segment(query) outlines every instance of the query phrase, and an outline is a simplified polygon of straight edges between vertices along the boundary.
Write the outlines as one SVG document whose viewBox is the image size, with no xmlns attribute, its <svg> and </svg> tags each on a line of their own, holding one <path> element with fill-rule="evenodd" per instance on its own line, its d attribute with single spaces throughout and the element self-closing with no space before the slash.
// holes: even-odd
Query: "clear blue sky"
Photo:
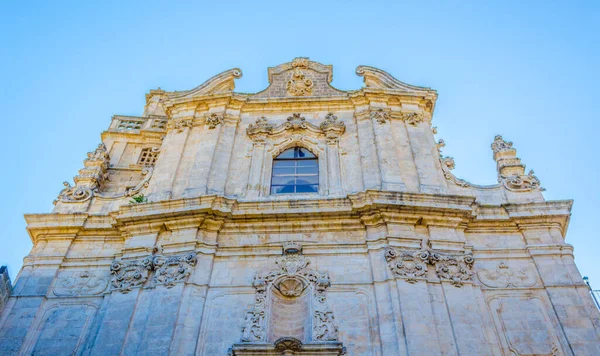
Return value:
<svg viewBox="0 0 600 356">
<path fill-rule="evenodd" d="M 567 241 L 574 245 L 578 269 L 600 290 L 600 212 L 598 142 L 600 111 L 596 92 L 600 85 L 600 1 L 493 1 L 440 1 L 416 2 L 340 1 L 306 1 L 255 1 L 210 3 L 153 1 L 3 2 L 0 6 L 0 103 L 3 110 L 1 150 L 5 162 L 0 176 L 3 202 L 0 208 L 3 229 L 0 235 L 0 264 L 7 264 L 14 279 L 31 246 L 22 214 L 49 212 L 64 180 L 70 180 L 82 166 L 86 153 L 96 147 L 113 114 L 141 115 L 148 89 L 184 90 L 192 88 L 217 73 L 238 66 L 245 72 L 235 90 L 254 93 L 267 86 L 266 68 L 303 56 L 334 66 L 334 85 L 341 89 L 359 89 L 362 80 L 353 73 L 360 63 L 381 68 L 407 83 L 435 88 L 439 94 L 434 121 L 447 145 L 443 153 L 455 157 L 457 176 L 479 184 L 496 183 L 496 173 L 490 145 L 496 133 L 514 142 L 522 161 L 537 174 L 546 189 L 545 199 L 575 199 Z"/>
</svg>

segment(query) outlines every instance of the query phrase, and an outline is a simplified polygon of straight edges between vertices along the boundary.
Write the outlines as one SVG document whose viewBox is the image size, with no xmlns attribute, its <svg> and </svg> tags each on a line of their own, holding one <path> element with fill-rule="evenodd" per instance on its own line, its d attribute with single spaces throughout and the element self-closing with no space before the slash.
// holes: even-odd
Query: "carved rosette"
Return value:
<svg viewBox="0 0 600 356">
<path fill-rule="evenodd" d="M 267 317 L 267 294 L 270 284 L 288 298 L 298 296 L 307 288 L 306 281 L 312 285 L 313 293 L 312 298 L 313 321 L 312 340 L 317 341 L 337 341 L 337 327 L 335 323 L 333 314 L 327 307 L 326 291 L 330 284 L 329 274 L 308 268 L 309 262 L 302 254 L 301 246 L 296 243 L 287 243 L 284 247 L 284 255 L 275 260 L 276 269 L 256 274 L 253 281 L 253 286 L 255 290 L 255 301 L 252 310 L 247 311 L 242 328 L 242 342 L 266 342 L 265 326 Z"/>
<path fill-rule="evenodd" d="M 534 286 L 537 280 L 533 272 L 524 267 L 518 268 L 511 267 L 502 262 L 494 269 L 482 269 L 476 273 L 481 283 L 490 288 L 525 288 Z"/>
<path fill-rule="evenodd" d="M 426 251 L 406 252 L 404 251 L 399 253 L 395 250 L 388 247 L 385 251 L 385 257 L 391 271 L 398 277 L 405 278 L 408 283 L 415 283 L 419 279 L 427 277 L 427 265 L 429 258 L 429 253 Z"/>
<path fill-rule="evenodd" d="M 53 289 L 53 294 L 57 296 L 65 297 L 96 295 L 102 294 L 108 285 L 108 279 L 104 276 L 97 276 L 95 272 L 87 271 L 83 271 L 72 274 L 63 275 L 58 278 L 54 288 Z"/>
<path fill-rule="evenodd" d="M 196 253 L 192 252 L 185 255 L 175 256 L 152 255 L 140 260 L 115 260 L 111 265 L 110 269 L 113 276 L 111 282 L 111 289 L 119 291 L 123 293 L 129 293 L 132 289 L 142 287 L 145 282 L 149 279 L 152 272 L 154 272 L 153 285 L 163 285 L 168 288 L 172 287 L 177 283 L 185 281 L 191 273 L 191 267 L 195 266 L 197 260 Z"/>
<path fill-rule="evenodd" d="M 419 280 L 427 278 L 428 265 L 434 265 L 437 276 L 441 279 L 451 281 L 454 286 L 461 287 L 466 282 L 472 280 L 472 267 L 474 260 L 471 254 L 466 254 L 458 256 L 452 255 L 447 255 L 431 250 L 409 251 L 398 251 L 388 246 L 385 250 L 385 258 L 391 271 L 395 277 L 405 279 L 409 283 L 415 283 Z"/>
<path fill-rule="evenodd" d="M 216 127 L 224 122 L 224 115 L 221 113 L 212 113 L 206 117 L 205 123 L 208 127 L 210 129 L 215 129 Z"/>
</svg>

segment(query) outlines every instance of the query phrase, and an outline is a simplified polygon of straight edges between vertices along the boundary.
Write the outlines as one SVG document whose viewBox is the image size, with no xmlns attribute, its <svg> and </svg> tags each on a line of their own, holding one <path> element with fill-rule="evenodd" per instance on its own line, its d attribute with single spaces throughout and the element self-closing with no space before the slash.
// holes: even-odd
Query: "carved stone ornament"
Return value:
<svg viewBox="0 0 600 356">
<path fill-rule="evenodd" d="M 308 268 L 309 262 L 302 254 L 301 246 L 297 243 L 286 243 L 283 247 L 284 255 L 276 259 L 275 263 L 277 268 L 264 273 L 257 273 L 254 278 L 253 285 L 255 292 L 255 300 L 253 308 L 246 313 L 242 330 L 241 342 L 266 342 L 266 332 L 265 325 L 268 311 L 267 304 L 267 294 L 270 284 L 284 295 L 291 297 L 298 296 L 309 286 L 304 283 L 310 283 L 313 292 L 312 299 L 313 320 L 312 341 L 337 341 L 337 329 L 332 312 L 327 309 L 326 290 L 330 285 L 329 276 L 325 273 Z"/>
<path fill-rule="evenodd" d="M 370 117 L 371 119 L 376 121 L 381 124 L 382 124 L 388 121 L 389 117 L 388 113 L 382 109 L 377 109 L 379 110 L 371 111 L 370 113 Z"/>
<path fill-rule="evenodd" d="M 462 179 L 457 178 L 451 171 L 455 168 L 455 160 L 451 157 L 447 157 L 441 156 L 440 158 L 442 170 L 445 178 L 451 181 L 457 185 L 463 187 L 468 187 L 472 185 L 470 183 Z"/>
<path fill-rule="evenodd" d="M 442 148 L 446 146 L 445 141 L 442 139 L 440 139 L 436 144 L 437 150 L 441 157 L 442 155 Z"/>
<path fill-rule="evenodd" d="M 195 266 L 197 261 L 196 253 L 191 253 L 181 256 L 171 256 L 167 257 L 163 256 L 155 256 L 153 260 L 153 267 L 155 271 L 154 280 L 155 284 L 162 284 L 169 288 L 174 287 L 176 283 L 184 281 L 191 273 L 191 267 Z"/>
<path fill-rule="evenodd" d="M 534 286 L 537 280 L 535 276 L 531 271 L 524 267 L 518 268 L 511 267 L 502 262 L 494 269 L 482 269 L 476 273 L 481 283 L 490 288 L 525 288 Z"/>
<path fill-rule="evenodd" d="M 513 143 L 509 141 L 505 141 L 502 137 L 501 135 L 496 135 L 492 144 L 491 145 L 494 154 L 495 154 L 499 152 L 505 151 L 513 149 Z"/>
<path fill-rule="evenodd" d="M 422 113 L 410 112 L 412 113 L 404 113 L 402 114 L 402 118 L 406 123 L 410 125 L 415 126 L 424 121 L 424 118 Z"/>
<path fill-rule="evenodd" d="M 275 351 L 279 352 L 285 355 L 296 352 L 300 352 L 302 349 L 302 342 L 292 337 L 284 337 L 275 341 Z"/>
<path fill-rule="evenodd" d="M 149 272 L 152 268 L 152 255 L 142 260 L 123 261 L 119 260 L 114 260 L 110 267 L 110 270 L 113 277 L 111 281 L 111 287 L 113 290 L 117 290 L 125 294 L 136 288 L 141 287 L 148 279 Z"/>
<path fill-rule="evenodd" d="M 255 123 L 249 125 L 246 131 L 248 136 L 252 136 L 262 134 L 268 135 L 269 134 L 273 131 L 274 125 L 269 123 L 267 118 L 263 116 L 263 117 L 257 119 Z"/>
<path fill-rule="evenodd" d="M 335 143 L 345 131 L 345 126 L 344 122 L 338 120 L 336 116 L 332 113 L 328 113 L 320 126 L 314 125 L 307 121 L 306 118 L 299 113 L 293 113 L 285 122 L 278 126 L 272 124 L 264 117 L 257 119 L 255 123 L 249 125 L 246 131 L 248 136 L 252 138 L 256 143 L 258 141 L 263 142 L 267 135 L 274 136 L 281 135 L 288 130 L 293 132 L 288 136 L 295 140 L 299 140 L 305 136 L 304 129 L 315 136 L 324 135 L 328 143 Z"/>
<path fill-rule="evenodd" d="M 415 283 L 419 279 L 427 277 L 427 265 L 429 258 L 429 254 L 427 251 L 405 252 L 404 251 L 399 253 L 395 250 L 388 247 L 385 251 L 385 257 L 391 271 L 398 277 L 405 278 L 408 283 Z"/>
<path fill-rule="evenodd" d="M 136 288 L 140 288 L 150 277 L 151 272 L 155 272 L 152 280 L 154 285 L 163 285 L 168 288 L 172 287 L 177 283 L 185 281 L 191 273 L 191 267 L 195 265 L 197 260 L 196 253 L 192 252 L 184 255 L 174 256 L 151 255 L 141 260 L 115 260 L 111 265 L 110 269 L 113 276 L 111 283 L 112 290 L 117 290 L 123 293 L 127 293 Z"/>
<path fill-rule="evenodd" d="M 104 276 L 97 276 L 95 272 L 87 271 L 82 271 L 74 273 L 62 275 L 58 278 L 54 288 L 53 289 L 53 294 L 57 296 L 64 297 L 85 296 L 102 294 L 108 286 L 108 279 Z"/>
<path fill-rule="evenodd" d="M 434 261 L 438 277 L 442 279 L 450 280 L 454 286 L 461 287 L 464 282 L 472 280 L 472 267 L 474 260 L 472 255 L 468 254 L 463 256 L 452 256 L 438 255 Z"/>
<path fill-rule="evenodd" d="M 209 129 L 215 129 L 218 125 L 222 124 L 224 120 L 224 116 L 222 113 L 218 114 L 217 113 L 213 113 L 209 115 L 206 118 L 205 124 L 207 125 Z"/>
<path fill-rule="evenodd" d="M 450 280 L 454 286 L 461 287 L 466 282 L 472 280 L 472 267 L 474 260 L 471 254 L 466 254 L 457 256 L 444 254 L 431 250 L 409 251 L 402 251 L 400 252 L 388 246 L 385 250 L 385 256 L 388 266 L 393 273 L 395 277 L 406 279 L 408 283 L 416 283 L 418 280 L 427 278 L 427 265 L 435 265 L 435 269 L 438 277 L 443 280 Z"/>
<path fill-rule="evenodd" d="M 513 191 L 528 191 L 537 189 L 544 190 L 541 186 L 540 180 L 534 175 L 534 171 L 531 169 L 527 175 L 518 175 L 506 177 L 499 175 L 498 179 L 501 184 L 507 189 Z"/>
<path fill-rule="evenodd" d="M 296 66 L 292 71 L 291 77 L 286 86 L 286 90 L 289 95 L 296 96 L 307 96 L 312 95 L 313 81 L 305 76 L 303 72 L 298 68 L 301 66 Z M 291 64 L 294 66 L 294 63 Z"/>
<path fill-rule="evenodd" d="M 104 182 L 108 180 L 108 169 L 110 157 L 104 144 L 100 143 L 94 152 L 88 152 L 87 157 L 84 161 L 84 168 L 80 169 L 78 175 L 74 178 L 75 186 L 71 186 L 67 181 L 63 182 L 64 188 L 61 190 L 55 203 L 59 201 L 65 203 L 71 203 L 84 202 L 92 198 L 94 194 Z"/>
<path fill-rule="evenodd" d="M 177 131 L 176 132 L 180 133 L 181 131 L 182 133 L 185 128 L 190 128 L 190 130 L 193 126 L 193 118 L 180 118 L 182 119 L 177 119 L 170 122 L 168 126 L 173 129 Z"/>
</svg>

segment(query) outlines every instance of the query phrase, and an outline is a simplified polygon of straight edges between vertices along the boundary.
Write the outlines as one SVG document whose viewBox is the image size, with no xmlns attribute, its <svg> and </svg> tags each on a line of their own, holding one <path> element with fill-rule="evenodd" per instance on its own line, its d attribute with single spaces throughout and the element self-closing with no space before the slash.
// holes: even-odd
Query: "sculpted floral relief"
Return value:
<svg viewBox="0 0 600 356">
<path fill-rule="evenodd" d="M 405 278 L 410 283 L 415 283 L 419 278 L 427 277 L 427 264 L 429 259 L 429 255 L 427 251 L 405 252 L 404 251 L 399 253 L 395 250 L 391 248 L 386 248 L 385 253 L 385 257 L 389 267 L 396 276 Z"/>
<path fill-rule="evenodd" d="M 196 253 L 190 253 L 182 256 L 171 256 L 167 257 L 163 256 L 155 256 L 153 260 L 153 266 L 155 271 L 154 278 L 154 282 L 157 284 L 163 284 L 168 288 L 175 286 L 176 283 L 183 281 L 191 274 L 191 267 L 196 265 L 197 259 Z"/>
<path fill-rule="evenodd" d="M 428 250 L 414 251 L 405 251 L 399 252 L 392 248 L 388 247 L 385 250 L 385 256 L 388 266 L 393 273 L 395 277 L 406 279 L 410 283 L 415 283 L 420 279 L 424 279 L 427 277 L 428 265 L 434 265 L 437 276 L 441 279 L 451 281 L 454 286 L 461 287 L 463 283 L 472 280 L 472 267 L 474 260 L 471 254 L 459 255 L 447 255 Z"/>
<path fill-rule="evenodd" d="M 127 293 L 136 288 L 142 287 L 144 283 L 148 280 L 152 271 L 154 271 L 153 281 L 154 285 L 163 285 L 168 288 L 174 287 L 176 283 L 184 281 L 191 273 L 191 268 L 195 265 L 197 260 L 196 253 L 193 252 L 185 255 L 175 256 L 152 255 L 141 260 L 115 260 L 111 265 L 110 269 L 113 276 L 111 282 L 111 289 L 119 291 L 123 293 Z"/>
<path fill-rule="evenodd" d="M 461 287 L 465 281 L 472 281 L 472 267 L 474 260 L 472 256 L 468 254 L 463 256 L 452 256 L 438 255 L 439 257 L 435 261 L 436 272 L 441 279 L 450 280 L 454 286 Z"/>
</svg>

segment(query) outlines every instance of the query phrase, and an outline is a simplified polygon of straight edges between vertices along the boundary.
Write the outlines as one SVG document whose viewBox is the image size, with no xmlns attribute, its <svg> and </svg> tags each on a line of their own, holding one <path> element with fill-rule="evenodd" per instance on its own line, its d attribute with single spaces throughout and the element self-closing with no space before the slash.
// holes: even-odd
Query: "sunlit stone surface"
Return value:
<svg viewBox="0 0 600 356">
<path fill-rule="evenodd" d="M 573 248 L 564 242 L 572 201 L 545 201 L 539 179 L 524 168 L 512 143 L 499 136 L 491 139 L 491 155 L 497 163 L 498 185 L 478 186 L 453 175 L 454 160 L 441 154 L 443 145 L 431 123 L 438 93 L 431 89 L 404 84 L 380 69 L 362 66 L 355 72 L 364 78 L 364 88 L 346 92 L 331 87 L 332 67 L 302 58 L 268 69 L 270 86 L 257 94 L 234 93 L 234 81 L 242 75 L 239 69 L 224 71 L 192 90 L 171 92 L 158 89 L 146 94 L 146 106 L 141 117 L 114 116 L 98 147 L 89 153 L 73 183 L 65 183 L 51 214 L 26 214 L 27 228 L 34 245 L 0 314 L 0 355 L 294 355 L 552 355 L 600 355 L 600 316 L 573 261 Z M 464 137 L 447 137 L 448 141 L 469 139 L 466 129 Z"/>
</svg>

